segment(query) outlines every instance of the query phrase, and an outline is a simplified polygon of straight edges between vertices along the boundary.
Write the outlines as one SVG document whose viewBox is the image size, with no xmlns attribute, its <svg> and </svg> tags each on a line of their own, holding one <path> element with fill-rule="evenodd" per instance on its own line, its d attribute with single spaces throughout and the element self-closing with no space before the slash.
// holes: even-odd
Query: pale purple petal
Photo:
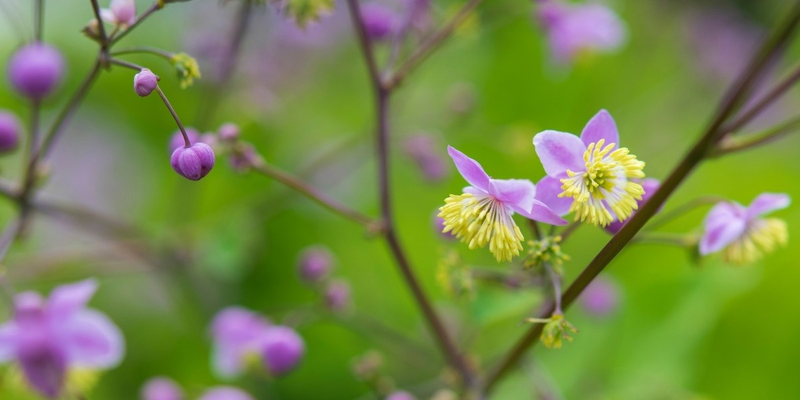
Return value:
<svg viewBox="0 0 800 400">
<path fill-rule="evenodd" d="M 533 143 L 537 154 L 547 174 L 552 177 L 562 177 L 566 175 L 566 171 L 569 170 L 576 172 L 585 170 L 585 163 L 583 158 L 586 148 L 581 139 L 574 135 L 562 132 L 549 130 L 541 132 L 534 136 Z"/>
<path fill-rule="evenodd" d="M 254 400 L 251 396 L 245 392 L 236 388 L 224 386 L 220 386 L 218 387 L 212 388 L 204 392 L 198 400 Z"/>
<path fill-rule="evenodd" d="M 97 282 L 93 279 L 89 279 L 72 284 L 62 285 L 56 288 L 51 292 L 47 306 L 47 311 L 49 315 L 55 318 L 66 318 L 85 307 L 97 289 Z"/>
<path fill-rule="evenodd" d="M 72 317 L 65 324 L 58 327 L 62 332 L 63 344 L 67 352 L 69 362 L 79 366 L 94 368 L 110 368 L 119 364 L 124 356 L 125 348 L 124 340 L 119 328 L 103 314 L 93 310 L 83 310 Z"/>
<path fill-rule="evenodd" d="M 754 199 L 754 201 L 747 207 L 747 217 L 751 219 L 779 209 L 783 209 L 789 206 L 791 202 L 789 195 L 778 193 L 763 193 Z"/>
<path fill-rule="evenodd" d="M 561 216 L 568 214 L 574 199 L 570 197 L 558 197 L 563 191 L 560 179 L 548 176 L 544 176 L 536 185 L 536 194 L 535 199 L 545 204 L 558 215 Z"/>
<path fill-rule="evenodd" d="M 16 355 L 25 377 L 28 382 L 34 389 L 50 398 L 57 398 L 63 390 L 67 367 L 67 361 L 64 352 L 53 341 L 46 331 L 41 330 L 25 331 L 25 333 L 17 336 Z"/>
<path fill-rule="evenodd" d="M 470 158 L 463 153 L 448 145 L 448 153 L 454 161 L 457 169 L 464 179 L 474 187 L 484 191 L 488 191 L 490 178 L 478 162 Z"/>
<path fill-rule="evenodd" d="M 400 390 L 402 391 L 396 391 L 390 394 L 383 400 L 415 400 L 417 399 L 413 395 L 408 392 L 404 391 Z"/>
<path fill-rule="evenodd" d="M 514 211 L 530 219 L 541 222 L 553 225 L 565 225 L 569 223 L 558 215 L 543 203 L 534 199 L 532 208 L 529 210 L 524 210 L 513 207 Z"/>
<path fill-rule="evenodd" d="M 611 144 L 616 144 L 615 148 L 619 147 L 619 134 L 614 120 L 610 114 L 605 110 L 601 110 L 594 116 L 590 120 L 583 129 L 581 136 L 581 140 L 587 147 L 592 143 L 598 143 L 601 139 L 605 140 L 604 146 Z"/>
<path fill-rule="evenodd" d="M 183 391 L 175 381 L 166 377 L 155 377 L 148 380 L 143 387 L 141 393 L 141 400 L 183 400 L 184 396 Z"/>
<path fill-rule="evenodd" d="M 117 21 L 116 17 L 111 9 L 101 8 L 99 11 L 102 20 L 109 23 L 113 24 L 117 23 Z"/>
<path fill-rule="evenodd" d="M 709 254 L 720 250 L 741 236 L 744 232 L 746 228 L 746 221 L 743 208 L 738 205 L 730 203 L 718 203 L 709 213 L 705 222 L 705 232 L 701 240 L 699 250 L 702 255 Z"/>
<path fill-rule="evenodd" d="M 531 181 L 524 179 L 513 179 L 499 180 L 491 179 L 489 183 L 489 194 L 501 202 L 524 210 L 528 210 L 532 207 L 536 192 L 536 188 Z"/>
<path fill-rule="evenodd" d="M 234 377 L 240 374 L 243 368 L 242 354 L 237 347 L 219 343 L 215 343 L 212 354 L 212 367 L 217 375 L 224 378 Z"/>
<path fill-rule="evenodd" d="M 17 331 L 15 324 L 13 322 L 9 322 L 0 326 L 0 363 L 4 363 L 9 361 L 14 358 L 15 355 Z"/>
</svg>

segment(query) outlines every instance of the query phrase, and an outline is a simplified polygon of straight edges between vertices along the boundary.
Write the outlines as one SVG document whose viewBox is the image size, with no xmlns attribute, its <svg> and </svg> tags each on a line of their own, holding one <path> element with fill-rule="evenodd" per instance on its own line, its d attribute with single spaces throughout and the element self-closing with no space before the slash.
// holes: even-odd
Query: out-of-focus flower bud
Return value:
<svg viewBox="0 0 800 400">
<path fill-rule="evenodd" d="M 185 142 L 182 134 L 180 130 L 176 130 L 171 137 L 169 143 L 169 149 L 170 154 L 177 149 L 185 146 Z M 186 133 L 189 138 L 190 144 L 196 143 L 200 141 L 200 134 L 194 129 L 189 127 L 185 127 Z"/>
<path fill-rule="evenodd" d="M 182 389 L 172 379 L 165 377 L 155 377 L 148 380 L 143 387 L 141 393 L 141 400 L 184 400 L 184 395 Z"/>
<path fill-rule="evenodd" d="M 449 91 L 449 107 L 452 112 L 459 115 L 469 114 L 474 109 L 477 102 L 477 93 L 474 87 L 467 83 L 458 83 L 453 85 Z"/>
<path fill-rule="evenodd" d="M 297 267 L 301 278 L 304 282 L 313 284 L 318 283 L 326 278 L 332 269 L 334 262 L 333 255 L 328 249 L 323 246 L 312 246 L 303 250 L 298 261 Z"/>
<path fill-rule="evenodd" d="M 617 286 L 609 280 L 601 277 L 599 277 L 592 281 L 581 296 L 580 301 L 582 308 L 591 314 L 596 316 L 601 317 L 611 314 L 616 310 L 619 303 L 619 292 Z"/>
<path fill-rule="evenodd" d="M 408 138 L 404 144 L 406 154 L 413 159 L 421 171 L 426 180 L 432 182 L 436 182 L 440 181 L 448 175 L 448 165 L 446 160 L 440 155 L 436 149 L 440 148 L 432 136 L 424 134 L 418 134 Z"/>
<path fill-rule="evenodd" d="M 341 312 L 347 310 L 351 304 L 351 294 L 350 285 L 345 281 L 341 280 L 337 280 L 329 283 L 324 292 L 325 304 L 328 309 L 333 312 Z"/>
<path fill-rule="evenodd" d="M 352 366 L 352 370 L 355 377 L 359 380 L 365 382 L 373 381 L 380 376 L 380 370 L 383 364 L 383 357 L 377 351 L 371 350 L 366 353 L 362 356 L 354 360 Z"/>
<path fill-rule="evenodd" d="M 171 165 L 176 172 L 185 178 L 196 181 L 201 179 L 207 175 L 214 166 L 215 156 L 213 151 L 210 146 L 199 142 L 187 147 L 180 147 L 174 151 L 171 157 Z"/>
<path fill-rule="evenodd" d="M 434 393 L 434 395 L 429 399 L 432 400 L 458 400 L 458 396 L 456 393 L 449 389 L 441 389 Z"/>
<path fill-rule="evenodd" d="M 304 354 L 305 348 L 302 338 L 291 328 L 283 326 L 272 326 L 267 329 L 263 339 L 263 344 L 262 353 L 265 366 L 270 373 L 274 376 L 284 375 L 294 370 L 301 360 Z"/>
<path fill-rule="evenodd" d="M 0 153 L 6 153 L 14 150 L 18 147 L 20 132 L 20 123 L 17 117 L 9 111 L 4 110 L 0 110 Z"/>
<path fill-rule="evenodd" d="M 251 168 L 260 164 L 264 162 L 263 161 L 260 156 L 252 145 L 248 143 L 237 143 L 232 148 L 229 158 L 229 163 L 234 170 L 241 173 L 246 172 Z"/>
<path fill-rule="evenodd" d="M 241 390 L 233 387 L 223 386 L 218 386 L 205 391 L 198 400 L 253 400 L 253 397 Z"/>
<path fill-rule="evenodd" d="M 237 124 L 231 123 L 225 123 L 218 129 L 218 134 L 221 140 L 228 142 L 233 142 L 239 139 L 240 134 L 240 130 Z"/>
<path fill-rule="evenodd" d="M 112 0 L 109 9 L 101 9 L 100 14 L 102 19 L 107 22 L 122 27 L 128 27 L 135 23 L 136 19 L 136 13 L 135 0 Z"/>
<path fill-rule="evenodd" d="M 153 90 L 155 90 L 158 84 L 158 78 L 150 69 L 144 68 L 138 73 L 134 77 L 134 89 L 137 95 L 144 97 L 148 96 Z"/>
<path fill-rule="evenodd" d="M 380 40 L 387 39 L 394 35 L 399 28 L 400 23 L 400 19 L 395 11 L 381 4 L 370 2 L 362 5 L 361 10 L 362 18 L 367 35 L 374 40 Z"/>
<path fill-rule="evenodd" d="M 416 397 L 409 393 L 401 390 L 402 391 L 396 391 L 388 395 L 385 399 L 386 400 L 416 400 Z"/>
<path fill-rule="evenodd" d="M 33 43 L 20 48 L 12 57 L 8 67 L 8 74 L 10 82 L 17 92 L 31 99 L 39 100 L 50 94 L 61 82 L 64 69 L 64 61 L 59 51 L 53 47 L 42 43 Z"/>
<path fill-rule="evenodd" d="M 87 24 L 82 30 L 83 33 L 92 40 L 99 41 L 102 39 L 100 35 L 99 27 L 99 23 L 97 19 L 91 19 Z"/>
</svg>

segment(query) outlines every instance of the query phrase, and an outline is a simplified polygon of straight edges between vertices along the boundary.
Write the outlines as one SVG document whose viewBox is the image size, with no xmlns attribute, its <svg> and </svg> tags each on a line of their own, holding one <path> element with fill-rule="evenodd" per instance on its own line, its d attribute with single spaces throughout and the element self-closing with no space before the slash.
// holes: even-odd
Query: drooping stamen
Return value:
<svg viewBox="0 0 800 400">
<path fill-rule="evenodd" d="M 723 251 L 722 255 L 725 262 L 737 265 L 744 265 L 752 263 L 762 258 L 765 253 L 769 253 L 773 251 L 779 246 L 785 246 L 788 242 L 788 231 L 787 224 L 782 220 L 774 218 L 767 219 L 758 219 L 751 222 L 742 236 L 727 246 Z"/>
<path fill-rule="evenodd" d="M 469 193 L 460 195 L 452 195 L 445 200 L 445 205 L 441 207 L 438 216 L 444 219 L 444 226 L 443 233 L 450 232 L 463 242 L 468 244 L 470 249 L 481 248 L 489 244 L 490 251 L 498 261 L 509 261 L 522 250 L 523 235 L 512 219 L 513 213 L 502 203 L 490 196 L 484 196 L 479 198 Z"/>
</svg>

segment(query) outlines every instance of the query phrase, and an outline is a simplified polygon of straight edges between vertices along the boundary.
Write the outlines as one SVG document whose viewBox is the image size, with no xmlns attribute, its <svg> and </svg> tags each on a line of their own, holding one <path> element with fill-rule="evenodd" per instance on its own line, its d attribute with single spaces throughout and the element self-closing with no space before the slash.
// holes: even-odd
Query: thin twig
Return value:
<svg viewBox="0 0 800 400">
<path fill-rule="evenodd" d="M 43 31 L 44 9 L 43 0 L 34 0 L 34 40 L 38 42 L 42 41 L 43 35 Z"/>
<path fill-rule="evenodd" d="M 113 37 L 109 38 L 108 43 L 108 47 L 111 47 L 124 37 L 141 23 L 147 18 L 155 12 L 163 8 L 163 4 L 161 0 L 156 0 L 145 12 L 141 14 L 131 26 L 126 29 L 121 31 Z"/>
<path fill-rule="evenodd" d="M 109 63 L 113 64 L 127 68 L 137 71 L 140 71 L 145 68 L 139 65 L 122 60 L 115 58 L 109 58 Z"/>
<path fill-rule="evenodd" d="M 770 105 L 779 99 L 792 87 L 800 80 L 800 67 L 798 67 L 780 82 L 757 102 L 757 103 L 742 113 L 740 117 L 733 122 L 723 127 L 723 131 L 727 134 L 735 132 L 743 127 L 752 120 L 760 113 Z"/>
<path fill-rule="evenodd" d="M 130 54 L 151 54 L 156 55 L 167 60 L 171 60 L 175 54 L 164 50 L 149 46 L 135 46 L 132 47 L 116 50 L 110 53 L 111 56 L 116 56 Z"/>
<path fill-rule="evenodd" d="M 654 230 L 674 220 L 678 217 L 699 207 L 706 205 L 711 205 L 727 200 L 723 197 L 719 196 L 701 196 L 703 197 L 696 198 L 670 211 L 659 214 L 658 218 L 653 218 L 651 222 L 647 224 L 647 230 Z"/>
<path fill-rule="evenodd" d="M 174 109 L 162 90 L 159 85 L 156 85 L 156 90 L 160 97 L 172 116 L 175 121 L 181 132 L 185 143 L 185 147 L 189 148 L 192 144 L 185 129 L 178 116 Z"/>
<path fill-rule="evenodd" d="M 108 43 L 108 37 L 105 30 L 104 22 L 101 17 L 100 12 L 100 8 L 97 0 L 90 0 L 93 10 L 99 31 L 101 45 L 103 49 L 107 49 Z"/>
<path fill-rule="evenodd" d="M 717 157 L 754 148 L 775 141 L 796 131 L 800 126 L 800 116 L 791 119 L 781 124 L 756 134 L 744 136 L 739 136 L 727 137 L 720 142 L 716 149 L 709 154 L 709 157 Z"/>
</svg>

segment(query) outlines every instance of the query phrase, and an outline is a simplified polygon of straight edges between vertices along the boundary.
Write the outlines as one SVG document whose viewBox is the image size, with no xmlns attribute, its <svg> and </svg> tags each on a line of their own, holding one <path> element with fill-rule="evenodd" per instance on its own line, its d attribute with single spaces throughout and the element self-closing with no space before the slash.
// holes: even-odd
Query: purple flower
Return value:
<svg viewBox="0 0 800 400">
<path fill-rule="evenodd" d="M 619 147 L 619 136 L 615 122 L 607 111 L 601 110 L 585 126 L 580 138 L 568 133 L 549 130 L 537 134 L 533 139 L 534 146 L 548 176 L 539 182 L 539 191 L 536 198 L 550 206 L 559 216 L 576 210 L 575 220 L 583 221 L 588 219 L 591 223 L 605 227 L 615 220 L 625 221 L 638 207 L 637 201 L 641 200 L 645 192 L 641 184 L 634 180 L 644 178 L 643 168 L 645 164 L 630 153 L 627 148 Z M 566 206 L 571 197 L 571 203 L 568 210 Z"/>
<path fill-rule="evenodd" d="M 615 311 L 619 302 L 619 291 L 616 284 L 609 280 L 601 277 L 599 277 L 592 281 L 581 296 L 580 301 L 583 308 L 589 313 L 599 317 L 608 315 Z"/>
<path fill-rule="evenodd" d="M 137 95 L 144 97 L 148 96 L 158 85 L 158 77 L 154 74 L 149 69 L 145 68 L 138 73 L 134 76 L 134 89 Z"/>
<path fill-rule="evenodd" d="M 169 147 L 168 149 L 171 155 L 177 148 L 185 147 L 185 142 L 182 134 L 180 130 L 176 130 L 171 137 L 169 143 Z M 189 138 L 191 144 L 198 142 L 200 138 L 200 135 L 198 131 L 189 127 L 185 127 L 186 133 Z"/>
<path fill-rule="evenodd" d="M 492 179 L 484 170 L 480 164 L 452 147 L 448 147 L 448 152 L 460 173 L 471 186 L 466 187 L 461 195 L 452 195 L 445 200 L 446 204 L 440 208 L 440 215 L 446 223 L 443 232 L 451 232 L 463 242 L 468 244 L 470 249 L 481 248 L 489 244 L 489 249 L 498 261 L 510 260 L 522 250 L 521 242 L 525 238 L 511 216 L 518 213 L 529 219 L 556 225 L 563 225 L 567 223 L 542 202 L 535 199 L 536 189 L 533 183 L 524 179 Z"/>
<path fill-rule="evenodd" d="M 399 390 L 401 391 L 395 391 L 390 394 L 384 399 L 387 400 L 416 400 L 416 397 L 415 397 L 411 394 L 405 391 Z"/>
<path fill-rule="evenodd" d="M 100 9 L 100 17 L 106 22 L 123 27 L 130 27 L 136 20 L 136 13 L 135 0 L 111 0 L 110 7 L 109 9 Z"/>
<path fill-rule="evenodd" d="M 233 387 L 223 386 L 217 386 L 219 387 L 212 388 L 204 392 L 198 400 L 253 400 L 253 397 L 241 390 Z"/>
<path fill-rule="evenodd" d="M 213 168 L 215 161 L 215 156 L 211 147 L 203 143 L 198 142 L 188 147 L 180 147 L 175 150 L 172 155 L 170 161 L 173 168 L 178 174 L 190 180 L 196 181 L 201 179 L 207 175 Z"/>
<path fill-rule="evenodd" d="M 351 291 L 350 286 L 346 281 L 340 280 L 336 280 L 329 283 L 325 290 L 324 294 L 325 304 L 330 311 L 335 312 L 341 312 L 349 308 L 351 304 Z"/>
<path fill-rule="evenodd" d="M 269 321 L 257 314 L 246 309 L 235 307 L 229 307 L 219 312 L 215 317 L 212 323 L 211 331 L 214 343 L 212 363 L 217 374 L 223 377 L 233 377 L 239 375 L 244 370 L 247 357 L 253 355 L 259 356 L 263 345 L 265 333 L 270 326 Z"/>
<path fill-rule="evenodd" d="M 85 307 L 96 290 L 97 284 L 93 279 L 71 284 L 63 285 L 53 290 L 47 301 L 35 292 L 23 292 L 14 298 L 15 308 L 14 319 L 0 326 L 0 363 L 14 359 L 18 361 L 29 384 L 40 393 L 50 398 L 56 398 L 61 394 L 67 371 L 73 367 L 104 369 L 116 366 L 122 359 L 124 352 L 124 341 L 119 329 L 102 313 Z"/>
<path fill-rule="evenodd" d="M 25 46 L 18 50 L 12 57 L 9 63 L 8 70 L 9 79 L 14 88 L 21 94 L 32 99 L 40 100 L 50 94 L 61 82 L 64 69 L 64 61 L 59 51 L 53 47 L 42 43 L 34 43 Z"/>
<path fill-rule="evenodd" d="M 660 185 L 659 181 L 655 179 L 648 179 L 641 180 L 641 182 L 644 192 L 642 199 L 637 202 L 637 206 L 640 207 L 656 192 Z M 616 220 L 604 228 L 608 233 L 614 234 L 618 233 L 621 228 L 628 222 L 621 222 L 618 220 Z M 635 210 L 631 215 L 635 214 Z"/>
<path fill-rule="evenodd" d="M 405 153 L 414 160 L 422 172 L 424 177 L 429 181 L 434 182 L 440 181 L 447 177 L 448 171 L 445 161 L 434 149 L 437 147 L 432 137 L 424 134 L 419 134 L 408 138 L 405 142 Z"/>
<path fill-rule="evenodd" d="M 699 246 L 700 254 L 705 255 L 722 251 L 723 261 L 739 265 L 755 262 L 762 257 L 764 253 L 772 252 L 778 245 L 785 245 L 788 241 L 788 232 L 786 223 L 780 219 L 774 218 L 759 218 L 770 212 L 788 207 L 791 199 L 785 194 L 764 193 L 755 198 L 748 208 L 734 202 L 723 202 L 719 203 L 711 209 L 705 220 L 705 231 Z"/>
<path fill-rule="evenodd" d="M 12 113 L 8 111 L 0 109 L 0 153 L 6 153 L 14 150 L 18 147 L 21 126 L 18 118 Z"/>
<path fill-rule="evenodd" d="M 287 374 L 297 367 L 304 354 L 305 348 L 303 340 L 293 329 L 283 326 L 272 326 L 267 329 L 263 338 L 262 353 L 265 366 L 272 376 L 279 376 Z"/>
<path fill-rule="evenodd" d="M 184 394 L 181 388 L 172 379 L 165 377 L 155 377 L 148 380 L 143 387 L 141 393 L 141 400 L 184 400 Z"/>
<path fill-rule="evenodd" d="M 594 3 L 574 4 L 556 0 L 542 1 L 538 6 L 537 18 L 546 32 L 550 48 L 555 61 L 564 64 L 572 62 L 579 53 L 586 51 L 609 52 L 617 49 L 623 45 L 627 39 L 627 33 L 624 24 L 612 10 L 606 6 Z"/>
<path fill-rule="evenodd" d="M 333 255 L 326 247 L 317 245 L 306 248 L 301 253 L 297 266 L 301 278 L 304 282 L 313 284 L 320 282 L 327 277 L 333 266 Z"/>
<path fill-rule="evenodd" d="M 240 134 L 240 130 L 237 124 L 231 123 L 225 123 L 219 128 L 218 132 L 219 136 L 223 141 L 229 142 L 233 142 L 239 139 Z"/>
<path fill-rule="evenodd" d="M 387 39 L 396 34 L 400 27 L 401 21 L 399 15 L 392 9 L 376 2 L 364 3 L 361 7 L 361 12 L 362 18 L 367 35 L 374 40 L 380 40 Z"/>
</svg>

